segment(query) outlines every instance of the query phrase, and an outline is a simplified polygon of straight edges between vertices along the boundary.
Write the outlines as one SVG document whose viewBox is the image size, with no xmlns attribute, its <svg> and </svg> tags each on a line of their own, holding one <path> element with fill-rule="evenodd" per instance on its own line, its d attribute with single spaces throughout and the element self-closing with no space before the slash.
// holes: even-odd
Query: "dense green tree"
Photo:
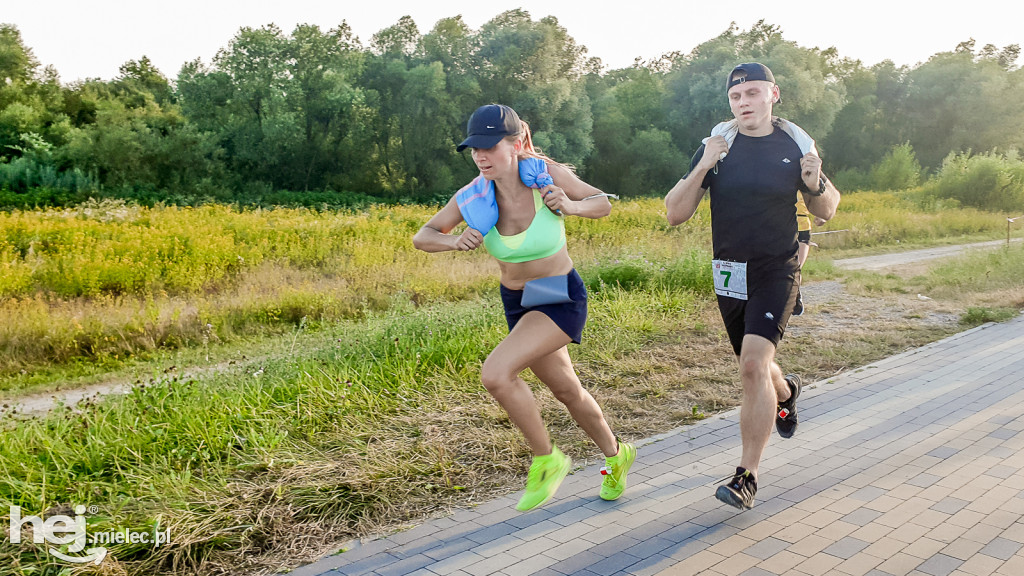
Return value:
<svg viewBox="0 0 1024 576">
<path fill-rule="evenodd" d="M 14 25 L 0 23 L 0 84 L 5 85 L 16 83 L 24 83 L 34 78 L 39 63 L 30 49 L 24 44 L 19 30 Z"/>
<path fill-rule="evenodd" d="M 176 106 L 162 107 L 149 97 L 149 101 L 140 107 L 132 99 L 122 100 L 116 87 L 94 82 L 80 86 L 81 99 L 90 101 L 95 110 L 95 122 L 72 128 L 67 145 L 57 152 L 64 164 L 90 174 L 96 174 L 101 183 L 114 189 L 128 191 L 138 190 L 161 191 L 194 195 L 212 194 L 223 185 L 222 152 L 212 136 L 200 132 L 195 125 L 188 123 Z"/>
<path fill-rule="evenodd" d="M 445 84 L 435 120 L 434 128 L 437 132 L 438 158 L 444 158 L 444 164 L 452 174 L 454 182 L 450 187 L 458 187 L 475 176 L 476 169 L 468 155 L 455 153 L 454 146 L 463 139 L 468 113 L 484 102 L 479 81 L 475 72 L 473 56 L 479 45 L 479 39 L 462 20 L 460 16 L 439 20 L 433 29 L 422 37 L 417 52 L 420 61 L 427 63 L 440 62 L 444 74 Z"/>
<path fill-rule="evenodd" d="M 293 64 L 293 85 L 288 92 L 288 109 L 302 120 L 303 142 L 293 153 L 295 164 L 302 169 L 293 187 L 307 190 L 325 185 L 338 185 L 344 187 L 365 185 L 365 179 L 350 177 L 366 170 L 365 160 L 360 153 L 361 147 L 366 145 L 367 138 L 363 126 L 368 113 L 363 92 L 357 85 L 364 66 L 365 56 L 347 23 L 343 23 L 325 33 L 316 26 L 300 24 L 292 33 L 289 50 Z"/>
<path fill-rule="evenodd" d="M 692 153 L 716 123 L 732 117 L 726 96 L 726 79 L 730 70 L 738 63 L 756 61 L 768 65 L 781 89 L 781 101 L 775 108 L 775 113 L 796 122 L 820 141 L 830 132 L 834 119 L 845 102 L 845 89 L 838 75 L 839 61 L 834 49 L 823 50 L 803 48 L 784 39 L 779 28 L 761 20 L 743 33 L 733 25 L 719 36 L 696 47 L 690 54 L 677 58 L 667 77 L 669 120 L 674 141 L 680 149 Z"/>
<path fill-rule="evenodd" d="M 671 136 L 666 129 L 667 115 L 663 104 L 666 98 L 664 75 L 653 68 L 637 62 L 633 67 L 609 73 L 602 82 L 591 84 L 590 92 L 594 110 L 593 136 L 596 148 L 586 165 L 586 173 L 595 185 L 606 191 L 622 195 L 657 194 L 667 190 L 686 170 L 686 159 L 671 140 Z"/>
<path fill-rule="evenodd" d="M 24 45 L 19 30 L 12 25 L 0 24 L 0 161 L 28 155 L 35 162 L 51 162 L 49 152 L 54 148 L 63 145 L 67 140 L 71 125 L 63 110 L 63 100 L 58 75 L 52 67 L 41 69 L 30 48 Z"/>
<path fill-rule="evenodd" d="M 535 144 L 556 160 L 581 166 L 594 149 L 591 134 L 593 119 L 589 100 L 582 77 L 588 62 L 584 57 L 585 51 L 552 16 L 534 22 L 526 11 L 510 10 L 499 15 L 482 26 L 479 33 L 479 48 L 475 55 L 475 65 L 484 101 L 477 104 L 498 103 L 509 105 L 530 125 Z"/>
<path fill-rule="evenodd" d="M 410 17 L 404 16 L 394 25 L 380 31 L 371 38 L 371 53 L 363 83 L 368 91 L 367 96 L 374 113 L 371 117 L 371 128 L 374 160 L 378 167 L 376 173 L 379 188 L 391 194 L 399 194 L 407 189 L 409 178 L 404 161 L 403 123 L 412 120 L 403 118 L 407 77 L 414 63 L 413 54 L 420 38 L 417 26 Z"/>
<path fill-rule="evenodd" d="M 366 125 L 370 112 L 358 83 L 366 57 L 347 24 L 323 33 L 317 26 L 299 25 L 289 37 L 276 27 L 243 28 L 208 68 L 198 61 L 185 64 L 178 78 L 178 92 L 185 114 L 203 130 L 217 134 L 231 161 L 231 168 L 241 182 L 260 183 L 264 187 L 304 190 L 333 186 L 362 188 L 370 184 L 368 159 L 361 152 L 368 140 Z"/>
<path fill-rule="evenodd" d="M 907 96 L 899 117 L 905 124 L 908 138 L 924 167 L 935 169 L 950 152 L 990 150 L 997 147 L 1021 149 L 1024 145 L 1024 111 L 1007 95 L 1019 93 L 1022 87 L 1020 74 L 1007 71 L 998 51 L 989 50 L 975 56 L 968 48 L 974 43 L 962 43 L 956 51 L 935 54 L 926 62 L 910 71 L 907 76 Z M 1009 47 L 1006 52 L 1015 53 L 1017 47 Z"/>
<path fill-rule="evenodd" d="M 153 64 L 148 57 L 143 56 L 139 61 L 131 60 L 122 65 L 119 69 L 119 76 L 114 80 L 125 93 L 121 96 L 122 100 L 134 100 L 137 105 L 143 105 L 148 97 L 160 104 L 166 104 L 171 102 L 171 86 L 167 79 Z"/>
<path fill-rule="evenodd" d="M 685 54 L 675 52 L 619 70 L 605 71 L 553 16 L 535 20 L 524 10 L 509 10 L 473 30 L 458 16 L 440 20 L 424 35 L 408 15 L 376 34 L 364 48 L 345 22 L 328 31 L 305 23 L 287 34 L 274 25 L 241 29 L 209 63 L 187 62 L 173 79 L 162 74 L 146 56 L 125 62 L 116 78 L 61 84 L 54 68 L 42 68 L 13 25 L 0 26 L 0 187 L 103 185 L 108 193 L 147 191 L 193 197 L 223 194 L 227 188 L 249 198 L 275 190 L 342 190 L 401 198 L 431 199 L 447 195 L 477 173 L 469 154 L 455 152 L 469 114 L 479 105 L 496 102 L 511 105 L 532 126 L 535 144 L 555 159 L 576 165 L 583 177 L 605 190 L 621 194 L 661 194 L 685 172 L 689 156 L 716 123 L 731 117 L 725 90 L 725 75 L 738 62 L 761 61 L 772 68 L 783 94 L 775 112 L 800 124 L 817 139 L 829 172 L 867 187 L 912 186 L 918 160 L 925 174 L 934 173 L 944 158 L 1009 157 L 1024 146 L 1024 115 L 1011 96 L 1024 90 L 1019 45 L 978 47 L 972 38 L 911 68 L 887 61 L 868 67 L 840 56 L 834 48 L 805 48 L 785 39 L 780 27 L 762 21 L 743 31 L 734 25 Z M 947 161 L 946 181 L 958 164 Z"/>
</svg>

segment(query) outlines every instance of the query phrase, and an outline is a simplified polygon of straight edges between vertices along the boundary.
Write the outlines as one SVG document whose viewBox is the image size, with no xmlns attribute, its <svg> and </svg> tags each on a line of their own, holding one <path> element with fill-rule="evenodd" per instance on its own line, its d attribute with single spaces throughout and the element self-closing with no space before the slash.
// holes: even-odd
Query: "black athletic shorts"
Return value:
<svg viewBox="0 0 1024 576">
<path fill-rule="evenodd" d="M 809 245 L 810 241 L 811 233 L 810 230 L 798 231 L 798 242 L 801 242 Z"/>
<path fill-rule="evenodd" d="M 577 271 L 573 269 L 568 275 L 568 294 L 572 301 L 565 303 L 541 305 L 530 308 L 523 307 L 521 303 L 523 291 L 510 289 L 500 284 L 500 292 L 510 332 L 525 313 L 532 311 L 538 311 L 551 318 L 558 327 L 571 338 L 574 343 L 580 343 L 587 316 L 587 294 L 585 286 Z"/>
<path fill-rule="evenodd" d="M 719 295 L 718 300 L 719 308 L 731 343 L 736 355 L 740 354 L 743 337 L 747 334 L 754 334 L 769 339 L 776 347 L 781 340 L 795 305 L 799 291 L 800 277 L 796 254 L 791 259 L 778 263 L 755 267 L 748 266 L 747 282 L 748 286 L 748 300 L 742 300 Z"/>
</svg>

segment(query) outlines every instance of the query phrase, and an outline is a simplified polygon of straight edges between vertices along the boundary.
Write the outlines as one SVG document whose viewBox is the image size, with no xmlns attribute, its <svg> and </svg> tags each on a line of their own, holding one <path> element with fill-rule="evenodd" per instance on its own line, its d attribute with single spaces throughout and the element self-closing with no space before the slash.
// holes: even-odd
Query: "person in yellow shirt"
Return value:
<svg viewBox="0 0 1024 576">
<path fill-rule="evenodd" d="M 811 230 L 811 216 L 803 200 L 802 196 L 798 196 L 796 204 L 796 212 L 798 228 L 798 267 L 802 269 L 804 263 L 809 255 Z M 797 299 L 794 308 L 793 315 L 797 316 L 802 315 L 804 308 L 802 298 L 802 294 L 798 291 Z M 814 224 L 820 226 L 825 224 L 825 220 L 815 217 Z"/>
</svg>

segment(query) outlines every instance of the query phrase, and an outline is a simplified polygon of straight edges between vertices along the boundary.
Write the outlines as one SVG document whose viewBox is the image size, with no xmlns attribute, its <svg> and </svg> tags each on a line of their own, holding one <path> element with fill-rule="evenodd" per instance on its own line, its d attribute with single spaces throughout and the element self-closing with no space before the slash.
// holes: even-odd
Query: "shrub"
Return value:
<svg viewBox="0 0 1024 576">
<path fill-rule="evenodd" d="M 854 168 L 850 168 L 839 171 L 834 175 L 829 174 L 830 178 L 839 190 L 844 193 L 854 191 L 871 190 L 871 175 L 864 171 Z"/>
<path fill-rule="evenodd" d="M 950 198 L 958 200 L 963 206 L 970 206 L 985 210 L 1017 213 L 1024 210 L 1024 164 L 1014 150 L 1002 155 L 994 152 L 973 156 L 970 151 L 961 154 L 952 154 L 945 159 L 939 173 L 926 186 L 927 192 L 941 198 Z"/>
<path fill-rule="evenodd" d="M 898 146 L 893 147 L 887 155 L 872 169 L 870 178 L 872 189 L 877 190 L 901 190 L 916 187 L 920 182 L 922 169 L 916 158 L 913 148 L 908 142 Z"/>
</svg>

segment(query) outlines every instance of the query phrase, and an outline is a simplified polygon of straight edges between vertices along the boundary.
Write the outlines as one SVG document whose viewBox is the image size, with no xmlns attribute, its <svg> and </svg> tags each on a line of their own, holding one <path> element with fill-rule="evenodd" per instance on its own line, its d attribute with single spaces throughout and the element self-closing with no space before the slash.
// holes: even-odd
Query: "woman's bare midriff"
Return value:
<svg viewBox="0 0 1024 576">
<path fill-rule="evenodd" d="M 522 290 L 526 282 L 538 278 L 568 274 L 573 268 L 573 263 L 564 245 L 558 252 L 550 256 L 536 260 L 519 263 L 499 262 L 501 274 L 501 284 L 510 290 Z"/>
</svg>

